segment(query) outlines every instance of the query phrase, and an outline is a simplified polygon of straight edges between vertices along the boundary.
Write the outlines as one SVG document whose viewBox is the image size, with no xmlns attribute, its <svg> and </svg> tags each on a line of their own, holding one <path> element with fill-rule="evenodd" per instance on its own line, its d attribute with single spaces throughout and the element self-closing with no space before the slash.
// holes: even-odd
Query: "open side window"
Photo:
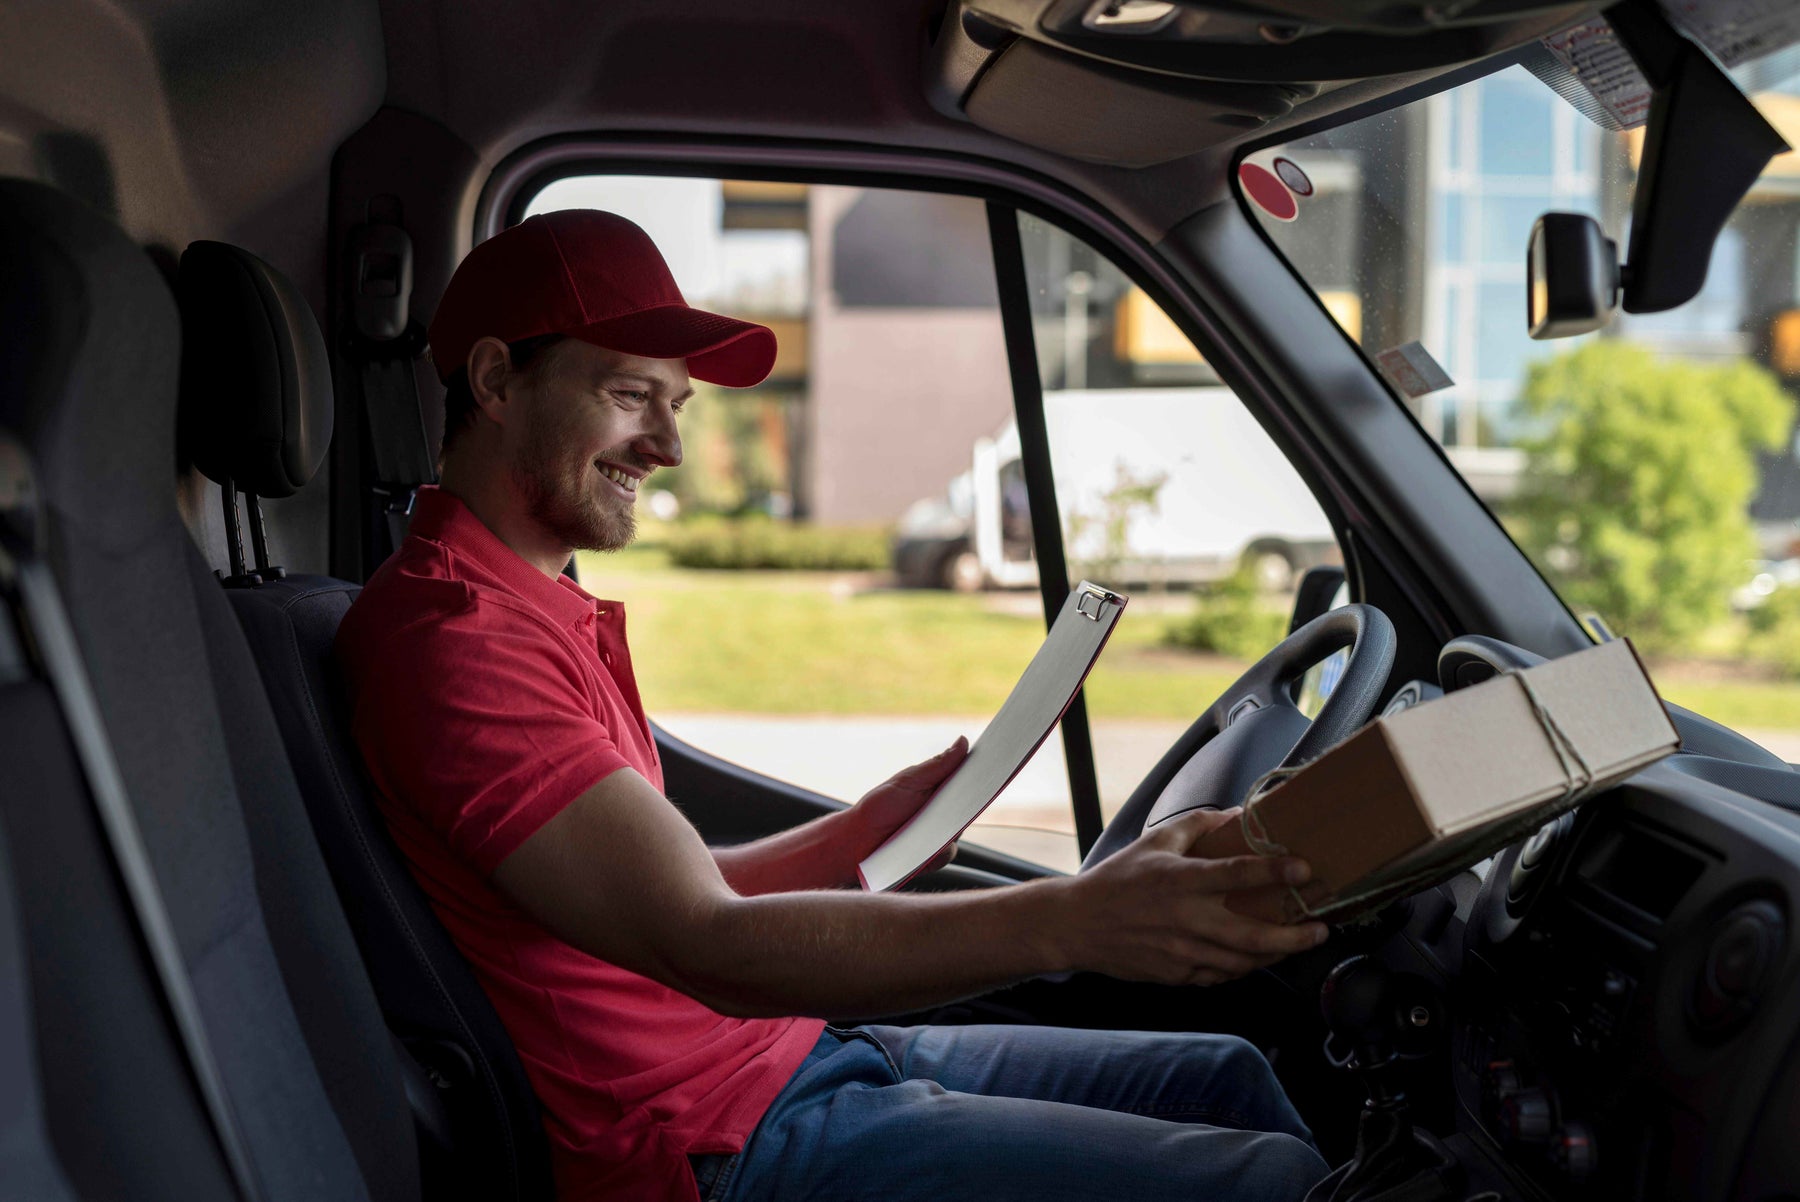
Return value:
<svg viewBox="0 0 1800 1202">
<path fill-rule="evenodd" d="M 1076 709 L 965 840 L 1065 871 L 1194 714 L 1285 629 L 1285 594 L 1306 566 L 1339 558 L 1329 524 L 1288 462 L 1164 312 L 1101 253 L 1054 225 L 972 196 L 893 188 L 591 173 L 554 180 L 526 202 L 524 213 L 563 207 L 606 207 L 639 221 L 660 244 L 689 302 L 770 324 L 783 345 L 773 376 L 756 390 L 701 389 L 683 419 L 684 463 L 646 482 L 637 543 L 623 552 L 579 558 L 583 585 L 629 606 L 636 669 L 650 717 L 674 738 L 761 775 L 847 801 L 962 734 L 974 737 L 1002 703 L 1043 636 L 1045 607 L 1083 576 L 1133 593 L 1134 602 Z M 710 837 L 706 801 L 678 797 Z"/>
</svg>

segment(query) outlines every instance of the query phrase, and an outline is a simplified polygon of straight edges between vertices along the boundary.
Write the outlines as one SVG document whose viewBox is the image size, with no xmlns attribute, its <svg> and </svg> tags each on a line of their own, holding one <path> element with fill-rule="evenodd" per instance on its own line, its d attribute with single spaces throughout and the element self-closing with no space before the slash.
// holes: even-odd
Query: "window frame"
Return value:
<svg viewBox="0 0 1800 1202">
<path fill-rule="evenodd" d="M 1047 221 L 1100 252 L 1165 312 L 1245 405 L 1300 474 L 1330 520 L 1349 557 L 1345 514 L 1359 508 L 1330 467 L 1330 457 L 1292 408 L 1266 369 L 1238 350 L 1225 324 L 1146 238 L 1103 205 L 1057 180 L 988 159 L 950 152 L 859 146 L 820 141 L 668 135 L 593 134 L 556 136 L 520 148 L 497 164 L 471 207 L 470 244 L 520 220 L 532 196 L 557 178 L 585 174 L 652 175 L 900 189 L 956 195 L 1004 205 Z M 1234 190 L 1227 188 L 1224 203 L 1238 206 L 1247 226 L 1259 233 Z"/>
<path fill-rule="evenodd" d="M 682 136 L 574 135 L 551 138 L 519 149 L 496 166 L 474 203 L 470 228 L 471 244 L 521 220 L 533 196 L 556 180 L 581 175 L 640 175 L 886 188 L 964 196 L 987 204 L 998 301 L 1012 356 L 1011 312 L 1022 319 L 1030 337 L 1029 297 L 1022 262 L 1015 282 L 1007 280 L 995 236 L 1003 219 L 1017 244 L 1019 215 L 1029 212 L 1099 252 L 1157 304 L 1212 366 L 1296 470 L 1324 514 L 1341 549 L 1353 596 L 1360 596 L 1362 540 L 1354 537 L 1344 515 L 1355 507 L 1328 466 L 1329 458 L 1253 362 L 1233 348 L 1225 328 L 1146 240 L 1100 204 L 1061 183 L 988 160 L 950 153 L 847 146 L 840 143 Z M 1102 820 L 1091 736 L 1079 693 L 1062 725 L 1072 807 L 1081 854 L 1085 856 L 1100 832 Z M 1028 358 L 1041 421 L 1042 387 L 1034 352 Z M 1049 595 L 1055 578 L 1045 573 L 1046 624 L 1054 615 Z M 1060 521 L 1051 528 L 1059 560 L 1064 559 Z M 1019 375 L 1013 374 L 1014 414 L 1020 413 Z M 1210 699 L 1196 698 L 1196 714 Z"/>
</svg>

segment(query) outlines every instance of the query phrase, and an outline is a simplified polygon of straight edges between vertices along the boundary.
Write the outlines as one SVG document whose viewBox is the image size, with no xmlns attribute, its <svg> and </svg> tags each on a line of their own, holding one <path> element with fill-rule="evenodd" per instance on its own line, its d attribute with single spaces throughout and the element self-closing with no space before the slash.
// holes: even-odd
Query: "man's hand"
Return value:
<svg viewBox="0 0 1800 1202">
<path fill-rule="evenodd" d="M 855 805 L 749 843 L 714 849 L 712 856 L 732 889 L 744 896 L 817 889 L 832 889 L 856 885 L 857 865 L 918 811 L 948 776 L 967 758 L 968 742 L 960 737 L 949 749 L 924 762 L 905 769 L 871 791 Z M 943 866 L 955 851 L 953 843 L 936 855 L 925 871 Z"/>
<path fill-rule="evenodd" d="M 1323 943 L 1329 932 L 1323 923 L 1278 925 L 1241 915 L 1226 906 L 1229 893 L 1305 883 L 1311 873 L 1300 859 L 1251 856 L 1212 860 L 1190 856 L 1190 849 L 1204 833 L 1238 818 L 1238 810 L 1193 812 L 1161 825 L 1092 869 L 1072 879 L 1070 917 L 1076 926 L 1073 965 L 1129 979 L 1175 984 L 1217 984 Z"/>
<path fill-rule="evenodd" d="M 901 770 L 863 796 L 845 816 L 856 861 L 864 859 L 884 843 L 922 808 L 967 758 L 970 744 L 960 735 L 946 750 L 927 760 Z M 956 849 L 953 841 L 935 855 L 921 872 L 932 871 L 949 862 Z"/>
</svg>

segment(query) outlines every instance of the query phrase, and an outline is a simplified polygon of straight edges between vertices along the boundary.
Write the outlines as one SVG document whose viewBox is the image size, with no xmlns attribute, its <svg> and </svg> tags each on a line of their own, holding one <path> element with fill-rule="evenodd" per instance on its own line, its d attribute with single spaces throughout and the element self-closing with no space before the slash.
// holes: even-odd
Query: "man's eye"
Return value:
<svg viewBox="0 0 1800 1202">
<path fill-rule="evenodd" d="M 615 390 L 614 395 L 630 402 L 640 404 L 645 402 L 649 396 L 647 392 L 635 390 Z"/>
</svg>

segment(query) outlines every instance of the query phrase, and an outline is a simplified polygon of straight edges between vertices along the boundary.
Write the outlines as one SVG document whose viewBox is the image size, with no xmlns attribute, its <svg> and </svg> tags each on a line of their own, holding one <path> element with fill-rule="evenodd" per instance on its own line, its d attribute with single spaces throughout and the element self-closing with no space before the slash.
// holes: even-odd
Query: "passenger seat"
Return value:
<svg viewBox="0 0 1800 1202">
<path fill-rule="evenodd" d="M 250 644 L 317 837 L 389 1027 L 417 1064 L 405 1064 L 420 1125 L 427 1199 L 460 1197 L 530 1202 L 552 1194 L 547 1142 L 536 1098 L 503 1026 L 399 854 L 375 805 L 339 703 L 331 650 L 339 622 L 360 589 L 331 577 L 288 575 L 259 556 L 255 566 L 233 564 L 224 590 Z M 192 463 L 222 486 L 234 510 L 236 488 L 248 495 L 250 529 L 261 547 L 258 497 L 287 498 L 307 483 L 321 464 L 331 433 L 333 402 L 328 360 L 317 322 L 296 287 L 258 257 L 220 242 L 196 242 L 182 256 L 177 289 L 184 327 L 181 414 L 182 445 Z"/>
<path fill-rule="evenodd" d="M 312 834 L 263 687 L 240 627 L 176 510 L 174 482 L 179 326 L 174 300 L 146 254 L 104 216 L 47 185 L 0 179 L 0 380 L 0 420 L 36 466 L 44 560 L 54 576 L 112 755 L 170 920 L 181 980 L 186 981 L 261 1198 L 269 1202 L 408 1202 L 419 1197 L 418 1154 L 392 1043 Z M 157 1097 L 119 1089 L 139 1051 L 107 1030 L 89 1028 L 119 1059 L 84 1079 L 84 1048 L 46 1037 L 48 1019 L 65 1029 L 99 1018 L 104 1001 L 85 988 L 111 967 L 125 987 L 142 978 L 136 943 L 89 945 L 88 933 L 65 926 L 54 942 L 34 941 L 39 1044 L 66 1054 L 42 1065 L 51 1095 L 51 1129 L 69 1134 L 92 1164 L 64 1155 L 63 1168 L 83 1198 L 170 1198 L 188 1166 L 156 1162 L 191 1152 L 213 1164 L 203 1143 L 145 1148 L 134 1119 L 155 1130 Z M 26 823 L 44 834 L 85 797 L 54 794 L 8 799 L 8 840 L 16 866 L 36 853 Z M 83 910 L 88 882 L 33 875 L 29 908 Z M 167 1048 L 166 1035 L 139 1023 L 152 1054 Z M 44 721 L 43 738 L 67 745 L 60 723 Z M 88 1004 L 94 1013 L 44 1015 L 45 1009 Z M 93 886 L 104 894 L 115 888 L 103 862 Z M 47 935 L 54 912 L 26 922 Z M 65 837 L 92 838 L 72 823 Z M 201 1193 L 218 1197 L 217 1177 Z"/>
</svg>

